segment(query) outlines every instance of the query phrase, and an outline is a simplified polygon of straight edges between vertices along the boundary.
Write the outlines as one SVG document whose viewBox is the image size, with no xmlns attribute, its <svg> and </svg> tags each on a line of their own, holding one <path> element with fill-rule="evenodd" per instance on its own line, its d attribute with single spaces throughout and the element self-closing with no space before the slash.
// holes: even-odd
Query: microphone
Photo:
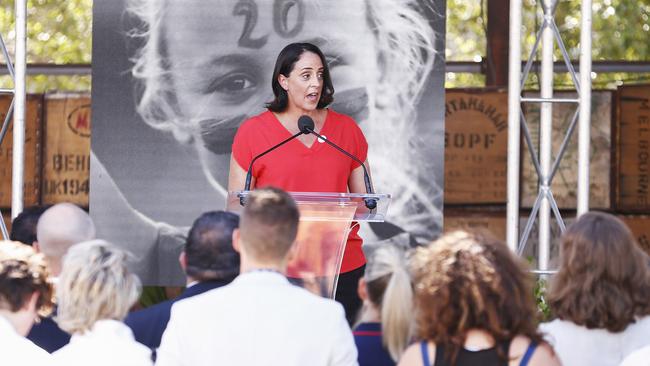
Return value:
<svg viewBox="0 0 650 366">
<path fill-rule="evenodd" d="M 363 169 L 364 175 L 364 181 L 367 193 L 372 195 L 374 192 L 370 181 L 370 177 L 364 164 L 355 156 L 349 153 L 323 136 L 314 131 L 314 122 L 312 118 L 306 115 L 302 115 L 298 121 L 298 125 L 301 134 L 314 134 L 318 138 L 336 149 L 340 152 L 349 157 L 360 164 Z M 371 210 L 376 208 L 377 204 L 377 199 L 373 198 L 365 198 L 364 201 L 366 207 Z"/>
<path fill-rule="evenodd" d="M 302 134 L 309 134 L 314 131 L 315 125 L 313 119 L 308 116 L 304 115 L 298 119 L 298 127 Z"/>
<path fill-rule="evenodd" d="M 299 128 L 301 128 L 301 131 L 297 133 L 277 144 L 263 152 L 254 157 L 249 165 L 247 172 L 244 189 L 248 191 L 250 190 L 252 175 L 252 168 L 255 161 L 259 158 L 274 150 L 279 147 L 301 135 L 310 133 L 306 132 L 305 133 L 301 127 L 299 119 Z M 243 195 L 239 194 L 240 205 L 243 206 L 245 205 L 245 199 Z M 313 130 L 314 124 L 313 120 L 309 119 L 311 120 L 311 130 Z M 304 127 L 306 131 L 307 127 Z"/>
</svg>

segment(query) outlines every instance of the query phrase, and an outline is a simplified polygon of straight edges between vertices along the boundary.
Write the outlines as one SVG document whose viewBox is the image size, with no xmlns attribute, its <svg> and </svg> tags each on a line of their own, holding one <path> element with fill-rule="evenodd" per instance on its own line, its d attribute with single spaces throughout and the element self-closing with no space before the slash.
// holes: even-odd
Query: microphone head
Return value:
<svg viewBox="0 0 650 366">
<path fill-rule="evenodd" d="M 312 118 L 306 115 L 303 115 L 299 118 L 298 123 L 298 127 L 300 131 L 304 134 L 309 134 L 314 131 L 315 124 Z"/>
</svg>

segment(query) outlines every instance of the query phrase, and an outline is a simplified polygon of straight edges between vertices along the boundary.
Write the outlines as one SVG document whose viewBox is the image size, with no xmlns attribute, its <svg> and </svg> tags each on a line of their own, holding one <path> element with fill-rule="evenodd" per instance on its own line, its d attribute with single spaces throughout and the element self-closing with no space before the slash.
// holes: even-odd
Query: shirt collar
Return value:
<svg viewBox="0 0 650 366">
<path fill-rule="evenodd" d="M 120 338 L 133 340 L 134 338 L 133 334 L 129 327 L 122 322 L 116 320 L 108 319 L 97 320 L 90 330 L 83 333 L 72 334 L 71 342 L 76 339 L 80 339 L 97 336 L 101 337 L 107 335 L 112 336 L 116 336 Z"/>
<path fill-rule="evenodd" d="M 240 274 L 233 282 L 238 283 L 258 282 L 275 283 L 289 283 L 284 274 L 274 270 L 269 270 L 257 269 L 255 270 L 251 270 Z"/>
<path fill-rule="evenodd" d="M 11 332 L 13 334 L 18 335 L 17 331 L 16 330 L 9 320 L 5 318 L 6 317 L 0 315 L 0 334 L 3 333 Z"/>
</svg>

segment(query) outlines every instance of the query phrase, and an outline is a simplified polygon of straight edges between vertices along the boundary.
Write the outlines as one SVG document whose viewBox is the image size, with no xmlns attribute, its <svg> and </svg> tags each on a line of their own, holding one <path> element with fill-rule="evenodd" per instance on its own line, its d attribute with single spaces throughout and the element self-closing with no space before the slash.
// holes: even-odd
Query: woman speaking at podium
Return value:
<svg viewBox="0 0 650 366">
<path fill-rule="evenodd" d="M 236 191 L 244 188 L 248 168 L 253 158 L 273 146 L 299 132 L 298 119 L 305 114 L 314 121 L 314 131 L 333 142 L 360 160 L 369 169 L 367 158 L 368 145 L 361 130 L 352 118 L 326 108 L 333 100 L 334 90 L 326 60 L 320 49 L 311 43 L 292 43 L 285 47 L 278 56 L 272 78 L 273 100 L 266 105 L 266 111 L 245 121 L 239 128 L 233 142 L 228 185 L 228 191 Z M 312 134 L 302 134 L 256 161 L 252 168 L 251 190 L 256 187 L 273 186 L 289 191 L 302 192 L 337 192 L 366 193 L 363 168 L 359 163 L 332 148 Z M 352 322 L 361 303 L 357 293 L 357 285 L 364 272 L 365 260 L 361 247 L 363 241 L 358 234 L 359 226 L 355 224 L 348 237 L 342 263 L 335 299 L 344 305 L 348 322 Z"/>
</svg>

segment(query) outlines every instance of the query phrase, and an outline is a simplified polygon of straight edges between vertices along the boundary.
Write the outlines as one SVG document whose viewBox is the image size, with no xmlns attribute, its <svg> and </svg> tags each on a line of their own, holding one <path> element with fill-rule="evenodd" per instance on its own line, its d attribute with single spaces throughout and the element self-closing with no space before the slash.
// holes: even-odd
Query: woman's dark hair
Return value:
<svg viewBox="0 0 650 366">
<path fill-rule="evenodd" d="M 650 258 L 641 250 L 629 228 L 618 218 L 610 214 L 598 212 L 590 212 L 584 214 L 565 231 L 561 240 L 559 269 L 552 282 L 547 300 L 554 314 L 561 319 L 566 320 L 590 329 L 606 329 L 611 332 L 621 332 L 638 318 L 650 315 L 650 270 L 648 265 Z"/>
<path fill-rule="evenodd" d="M 280 74 L 288 77 L 297 62 L 303 53 L 310 52 L 318 55 L 323 65 L 323 89 L 319 101 L 317 105 L 317 109 L 323 109 L 333 101 L 334 90 L 325 56 L 318 47 L 310 43 L 293 43 L 286 46 L 280 53 L 277 58 L 272 78 L 272 88 L 275 98 L 270 102 L 266 104 L 266 108 L 274 112 L 283 112 L 288 107 L 288 94 L 279 83 L 278 80 Z"/>
</svg>

